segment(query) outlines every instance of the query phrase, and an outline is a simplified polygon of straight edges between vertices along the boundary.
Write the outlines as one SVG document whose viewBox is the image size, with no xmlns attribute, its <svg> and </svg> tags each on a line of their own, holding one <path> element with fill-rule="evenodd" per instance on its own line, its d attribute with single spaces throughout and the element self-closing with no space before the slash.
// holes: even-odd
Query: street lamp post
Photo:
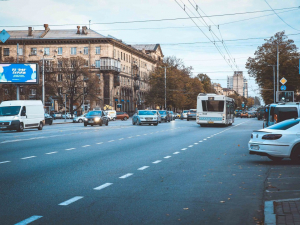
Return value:
<svg viewBox="0 0 300 225">
<path fill-rule="evenodd" d="M 165 71 L 164 75 L 165 81 L 165 111 L 166 109 L 166 65 L 165 67 Z"/>
<path fill-rule="evenodd" d="M 267 66 L 272 66 L 273 68 L 273 83 L 274 89 L 273 87 L 274 99 L 274 104 L 276 101 L 276 97 L 275 92 L 276 94 L 275 89 L 275 66 L 277 65 L 269 65 Z"/>
</svg>

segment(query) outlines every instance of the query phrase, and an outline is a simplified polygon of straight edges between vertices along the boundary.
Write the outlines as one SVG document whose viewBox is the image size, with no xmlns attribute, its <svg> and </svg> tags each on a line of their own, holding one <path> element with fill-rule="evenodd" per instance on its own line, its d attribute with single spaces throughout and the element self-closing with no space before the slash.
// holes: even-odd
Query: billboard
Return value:
<svg viewBox="0 0 300 225">
<path fill-rule="evenodd" d="M 16 63 L 0 63 L 0 83 L 4 83 L 9 84 L 9 83 L 14 84 L 38 84 L 39 80 L 38 78 L 39 72 L 37 63 L 28 63 L 24 64 Z"/>
<path fill-rule="evenodd" d="M 276 95 L 277 99 L 277 102 L 294 102 L 294 91 L 277 91 L 276 93 L 277 97 Z"/>
</svg>

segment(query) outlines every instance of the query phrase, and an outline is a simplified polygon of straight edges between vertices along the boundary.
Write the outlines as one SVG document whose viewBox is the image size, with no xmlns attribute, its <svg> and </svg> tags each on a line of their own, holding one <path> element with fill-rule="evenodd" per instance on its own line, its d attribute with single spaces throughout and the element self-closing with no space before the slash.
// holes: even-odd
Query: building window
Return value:
<svg viewBox="0 0 300 225">
<path fill-rule="evenodd" d="M 61 95 L 62 95 L 62 87 L 58 87 L 58 94 Z"/>
<path fill-rule="evenodd" d="M 24 89 L 21 85 L 20 88 L 20 95 L 24 95 Z"/>
<path fill-rule="evenodd" d="M 36 89 L 30 89 L 30 95 L 36 95 Z"/>
<path fill-rule="evenodd" d="M 31 48 L 31 55 L 37 55 L 37 48 Z"/>
<path fill-rule="evenodd" d="M 62 55 L 62 47 L 59 47 L 58 50 L 58 55 Z"/>
<path fill-rule="evenodd" d="M 114 48 L 113 55 L 114 59 L 116 56 L 116 50 Z"/>
<path fill-rule="evenodd" d="M 89 61 L 87 59 L 85 62 L 85 66 L 89 66 Z"/>
<path fill-rule="evenodd" d="M 75 74 L 71 74 L 71 80 L 75 80 L 75 76 L 76 78 Z"/>
<path fill-rule="evenodd" d="M 76 47 L 72 47 L 71 50 L 71 55 L 76 55 L 77 53 L 77 48 Z"/>
<path fill-rule="evenodd" d="M 23 53 L 23 48 L 19 48 L 18 51 L 18 55 L 21 55 L 22 57 Z"/>
<path fill-rule="evenodd" d="M 96 60 L 95 62 L 95 66 L 96 68 L 100 68 L 100 60 Z"/>
<path fill-rule="evenodd" d="M 63 63 L 60 59 L 58 62 L 58 68 L 62 68 L 62 65 Z"/>
<path fill-rule="evenodd" d="M 62 74 L 58 74 L 58 79 L 57 80 L 61 82 L 63 79 L 63 78 Z"/>
<path fill-rule="evenodd" d="M 44 48 L 44 55 L 50 55 L 50 48 Z"/>
<path fill-rule="evenodd" d="M 75 68 L 76 66 L 76 60 L 72 59 L 74 60 L 71 60 L 71 68 Z"/>
<path fill-rule="evenodd" d="M 100 47 L 96 47 L 96 54 L 100 54 Z"/>
<path fill-rule="evenodd" d="M 84 47 L 84 54 L 87 55 L 88 53 L 88 47 Z"/>
<path fill-rule="evenodd" d="M 9 48 L 4 48 L 4 56 L 9 56 Z"/>
</svg>

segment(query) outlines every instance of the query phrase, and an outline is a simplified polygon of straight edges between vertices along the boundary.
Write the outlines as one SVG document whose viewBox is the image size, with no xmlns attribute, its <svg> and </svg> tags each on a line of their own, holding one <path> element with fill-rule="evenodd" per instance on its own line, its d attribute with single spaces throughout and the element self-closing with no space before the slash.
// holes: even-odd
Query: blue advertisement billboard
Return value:
<svg viewBox="0 0 300 225">
<path fill-rule="evenodd" d="M 34 63 L 28 63 L 24 64 L 16 63 L 0 63 L 0 83 L 4 83 L 9 84 L 9 83 L 14 84 L 38 84 L 39 80 L 38 79 L 38 64 Z"/>
</svg>

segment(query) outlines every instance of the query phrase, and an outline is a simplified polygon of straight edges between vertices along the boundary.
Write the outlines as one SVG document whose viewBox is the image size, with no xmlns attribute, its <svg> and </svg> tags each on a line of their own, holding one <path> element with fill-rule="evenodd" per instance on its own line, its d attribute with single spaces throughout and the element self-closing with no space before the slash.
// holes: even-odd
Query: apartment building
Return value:
<svg viewBox="0 0 300 225">
<path fill-rule="evenodd" d="M 84 26 L 82 28 L 78 25 L 76 29 L 51 30 L 48 24 L 44 24 L 44 30 L 33 30 L 31 26 L 26 30 L 18 30 L 6 31 L 10 34 L 10 38 L 4 43 L 0 43 L 0 62 L 4 62 L 12 57 L 16 59 L 18 54 L 19 62 L 40 62 L 44 57 L 46 68 L 51 68 L 52 65 L 57 65 L 60 59 L 80 56 L 86 60 L 86 65 L 92 73 L 96 73 L 99 78 L 99 92 L 96 100 L 92 101 L 88 99 L 84 99 L 78 100 L 77 104 L 89 104 L 91 109 L 101 107 L 102 109 L 105 105 L 109 105 L 114 109 L 120 108 L 123 111 L 132 112 L 137 108 L 145 108 L 145 95 L 149 88 L 148 82 L 149 75 L 156 67 L 157 63 L 163 59 L 163 54 L 159 44 L 141 45 L 129 45 L 118 39 L 111 36 L 104 36 Z M 61 108 L 56 101 L 52 110 L 60 110 Z M 20 96 L 20 99 L 28 99 L 28 96 Z M 46 98 L 52 99 L 45 90 Z M 58 83 L 61 75 L 57 74 L 57 81 Z M 19 47 L 19 51 L 17 55 L 17 44 Z M 37 92 L 33 90 L 32 95 Z M 63 93 L 66 90 L 59 90 Z"/>
<path fill-rule="evenodd" d="M 234 75 L 232 76 L 228 76 L 227 79 L 227 88 L 235 91 L 241 96 L 248 98 L 248 81 L 243 76 L 243 71 L 234 71 Z"/>
</svg>

